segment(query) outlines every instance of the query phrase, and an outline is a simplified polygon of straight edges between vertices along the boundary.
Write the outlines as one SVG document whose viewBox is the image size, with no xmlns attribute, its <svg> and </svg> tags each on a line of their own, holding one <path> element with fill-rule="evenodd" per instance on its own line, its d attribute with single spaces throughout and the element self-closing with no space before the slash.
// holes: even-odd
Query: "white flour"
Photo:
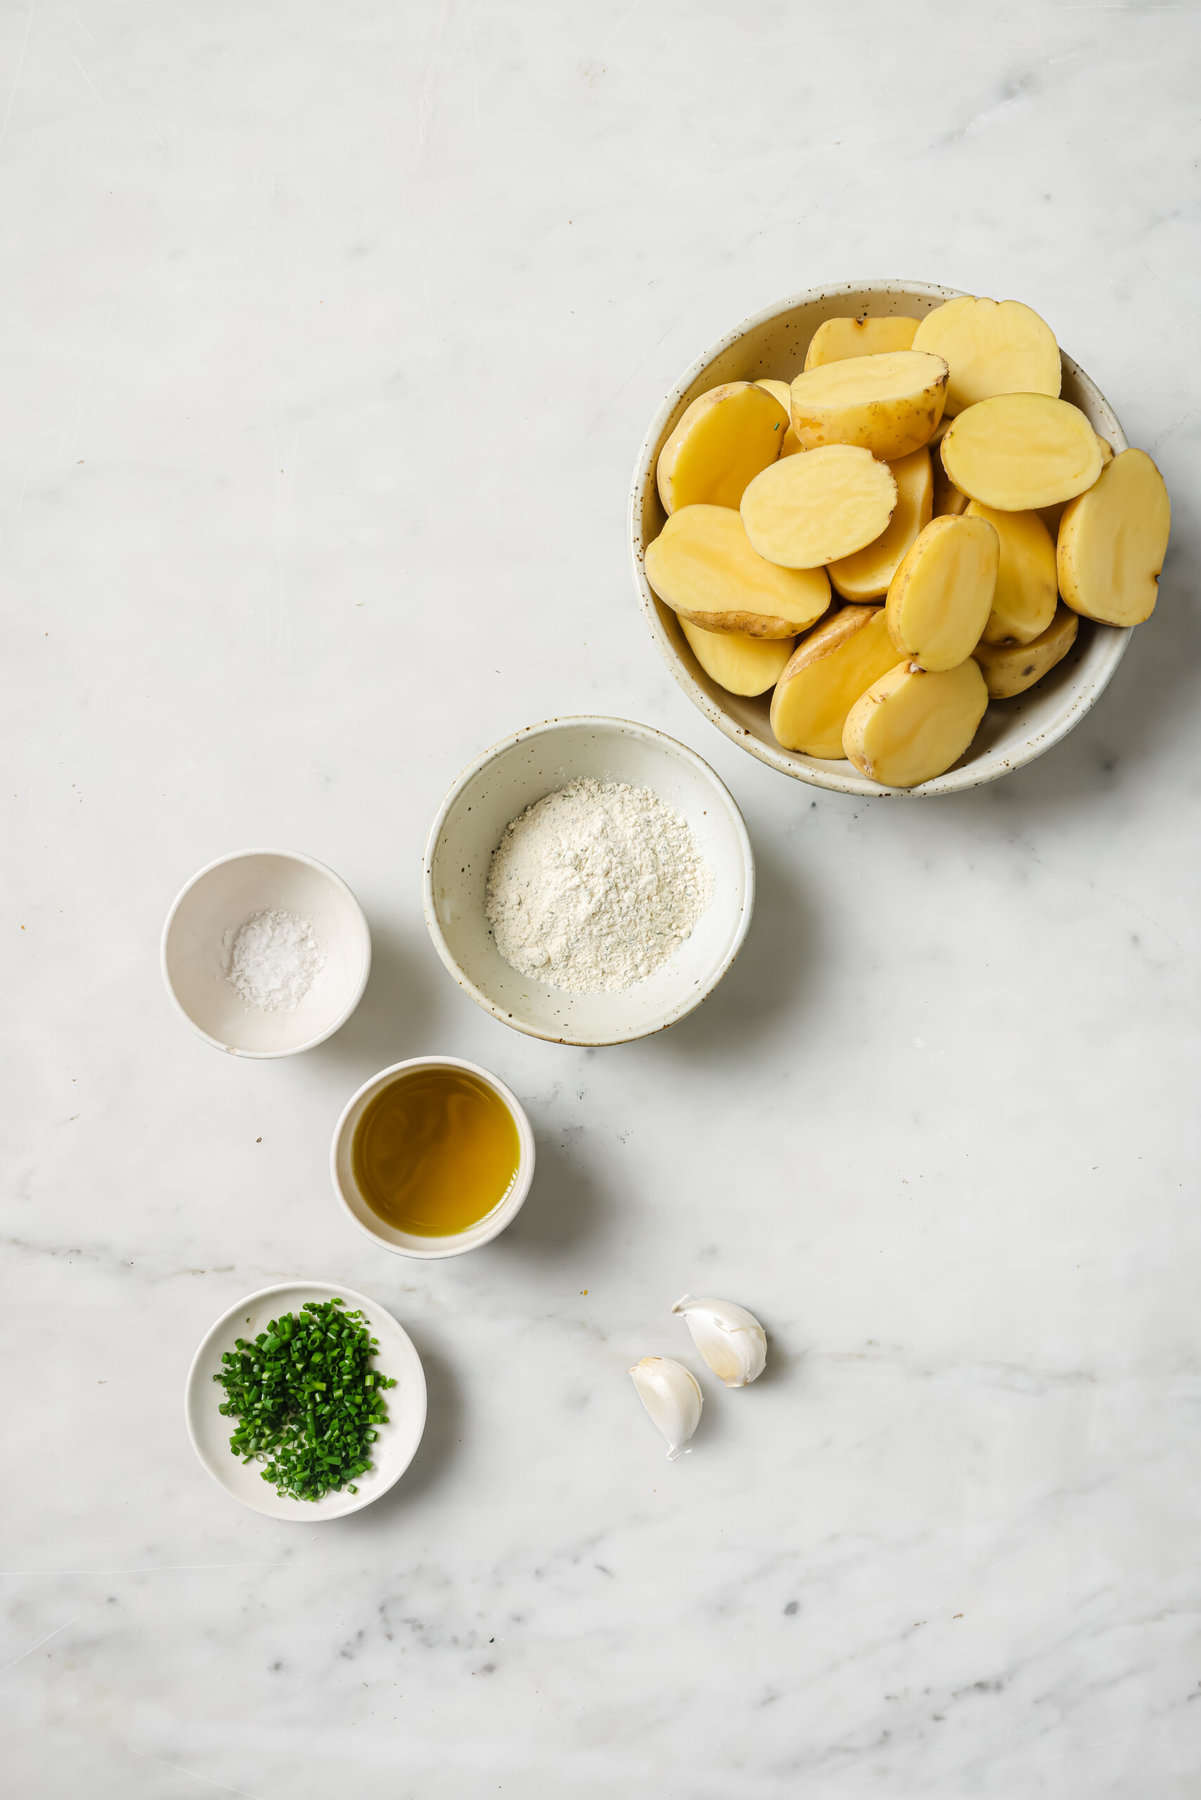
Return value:
<svg viewBox="0 0 1201 1800">
<path fill-rule="evenodd" d="M 486 915 L 499 952 L 512 967 L 560 989 L 581 993 L 623 990 L 651 974 L 690 935 L 709 898 L 710 876 L 686 822 L 647 789 L 581 778 L 539 800 L 508 825 L 492 859 L 487 882 Z"/>
<path fill-rule="evenodd" d="M 309 921 L 283 910 L 265 910 L 251 916 L 234 932 L 225 933 L 226 967 L 227 978 L 246 1003 L 263 1011 L 293 1010 L 305 997 L 325 961 Z"/>
</svg>

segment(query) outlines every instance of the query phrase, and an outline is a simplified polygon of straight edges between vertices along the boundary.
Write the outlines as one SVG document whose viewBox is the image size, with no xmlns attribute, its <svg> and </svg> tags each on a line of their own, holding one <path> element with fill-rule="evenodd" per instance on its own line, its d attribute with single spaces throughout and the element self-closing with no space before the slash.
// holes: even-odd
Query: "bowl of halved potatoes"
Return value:
<svg viewBox="0 0 1201 1800">
<path fill-rule="evenodd" d="M 1171 522 L 1167 488 L 1149 455 L 1128 445 L 1114 411 L 1092 379 L 1061 349 L 1051 325 L 1029 306 L 912 282 L 860 282 L 812 290 L 742 323 L 688 369 L 652 419 L 635 470 L 630 516 L 635 585 L 653 637 L 687 695 L 727 736 L 774 769 L 811 784 L 858 795 L 929 795 L 969 789 L 1023 766 L 1063 738 L 1098 699 L 1126 649 L 1131 629 L 1151 617 Z"/>
</svg>

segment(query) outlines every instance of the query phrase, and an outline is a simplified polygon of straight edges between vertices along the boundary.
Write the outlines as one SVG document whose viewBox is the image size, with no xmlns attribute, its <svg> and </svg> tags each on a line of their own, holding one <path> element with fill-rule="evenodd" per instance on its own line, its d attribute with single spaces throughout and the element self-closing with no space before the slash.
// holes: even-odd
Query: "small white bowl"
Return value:
<svg viewBox="0 0 1201 1800">
<path fill-rule="evenodd" d="M 371 1504 L 396 1484 L 411 1462 L 423 1435 L 427 1406 L 426 1380 L 418 1353 L 403 1328 L 381 1304 L 336 1282 L 297 1281 L 265 1288 L 249 1295 L 223 1314 L 204 1337 L 190 1365 L 185 1388 L 185 1419 L 190 1440 L 204 1468 L 228 1493 L 252 1510 L 277 1519 L 305 1523 L 322 1522 L 351 1514 Z M 356 1480 L 357 1494 L 343 1490 L 309 1503 L 281 1496 L 262 1477 L 262 1464 L 256 1461 L 246 1464 L 228 1448 L 236 1422 L 218 1412 L 225 1392 L 211 1377 L 220 1370 L 223 1351 L 232 1350 L 238 1337 L 252 1339 L 281 1314 L 299 1311 L 309 1300 L 326 1301 L 336 1295 L 347 1302 L 347 1310 L 362 1310 L 367 1327 L 380 1345 L 373 1367 L 398 1383 L 385 1394 L 389 1415 L 373 1447 L 373 1468 Z"/>
<path fill-rule="evenodd" d="M 335 1128 L 331 1149 L 331 1172 L 335 1194 L 353 1223 L 376 1243 L 393 1253 L 426 1260 L 436 1260 L 458 1255 L 490 1242 L 510 1224 L 527 1198 L 534 1172 L 535 1150 L 532 1128 L 524 1108 L 509 1087 L 487 1069 L 451 1055 L 409 1059 L 386 1068 L 363 1085 L 346 1105 Z M 519 1140 L 519 1163 L 511 1188 L 493 1210 L 463 1232 L 435 1237 L 405 1233 L 379 1217 L 366 1201 L 353 1173 L 352 1152 L 354 1133 L 368 1103 L 397 1077 L 426 1069 L 449 1067 L 469 1072 L 498 1096 L 514 1120 Z"/>
<path fill-rule="evenodd" d="M 807 291 L 745 320 L 717 342 L 684 372 L 652 419 L 635 467 L 629 517 L 635 587 L 653 638 L 676 679 L 697 708 L 731 740 L 770 767 L 802 781 L 839 792 L 872 797 L 919 798 L 971 789 L 1029 763 L 1065 736 L 1099 698 L 1129 644 L 1129 630 L 1082 622 L 1076 645 L 1060 665 L 1023 696 L 990 704 L 977 737 L 963 758 L 945 774 L 910 790 L 888 789 L 859 774 L 849 761 L 824 760 L 780 748 L 771 730 L 768 715 L 770 695 L 747 700 L 727 693 L 701 670 L 672 612 L 655 597 L 645 577 L 645 547 L 661 530 L 665 519 L 656 486 L 656 466 L 660 449 L 686 407 L 700 393 L 723 382 L 766 377 L 789 379 L 800 372 L 809 341 L 818 325 L 831 316 L 923 315 L 961 291 L 913 281 L 851 282 Z M 1118 452 L 1128 446 L 1112 408 L 1087 374 L 1064 352 L 1062 396 L 1083 410 L 1096 431 Z"/>
<path fill-rule="evenodd" d="M 728 789 L 708 764 L 690 749 L 651 727 L 614 718 L 585 716 L 546 721 L 526 728 L 483 753 L 455 782 L 433 822 L 426 850 L 424 877 L 425 917 L 435 947 L 447 970 L 476 1003 L 506 1025 L 540 1039 L 581 1046 L 610 1045 L 641 1038 L 675 1023 L 702 1002 L 731 967 L 749 927 L 754 895 L 754 863 L 745 823 Z M 687 821 L 712 877 L 710 901 L 689 938 L 649 977 L 624 991 L 582 994 L 561 991 L 513 969 L 499 954 L 485 917 L 485 889 L 491 858 L 508 823 L 535 801 L 582 776 L 650 789 Z"/>
<path fill-rule="evenodd" d="M 328 867 L 301 853 L 260 850 L 229 854 L 202 868 L 181 890 L 167 918 L 162 939 L 162 969 L 168 991 L 185 1018 L 208 1043 L 235 1056 L 264 1059 L 294 1054 L 318 1045 L 340 1028 L 355 1010 L 365 989 L 371 966 L 370 932 L 361 907 L 346 883 Z M 227 977 L 228 938 L 253 914 L 266 910 L 283 910 L 309 921 L 325 961 L 304 999 L 293 1010 L 261 1011 L 245 1003 Z"/>
</svg>

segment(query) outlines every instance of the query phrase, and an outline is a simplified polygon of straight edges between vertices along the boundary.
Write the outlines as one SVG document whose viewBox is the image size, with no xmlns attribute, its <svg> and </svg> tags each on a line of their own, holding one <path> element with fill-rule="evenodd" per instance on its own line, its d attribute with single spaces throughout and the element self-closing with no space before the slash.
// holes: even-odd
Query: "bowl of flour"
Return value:
<svg viewBox="0 0 1201 1800">
<path fill-rule="evenodd" d="M 622 1043 L 674 1024 L 703 1001 L 730 968 L 748 930 L 754 897 L 754 864 L 745 822 L 727 788 L 703 758 L 653 727 L 618 719 L 583 715 L 528 726 L 487 751 L 457 779 L 431 826 L 424 866 L 425 914 L 433 943 L 447 970 L 476 1003 L 507 1025 L 540 1039 L 587 1046 Z"/>
<path fill-rule="evenodd" d="M 370 970 L 371 947 L 368 923 L 351 889 L 331 868 L 301 853 L 255 850 L 227 855 L 201 869 L 182 889 L 168 915 L 162 939 L 162 969 L 169 994 L 192 1027 L 214 1047 L 245 1058 L 275 1058 L 306 1050 L 325 1040 L 350 1018 L 363 994 Z"/>
</svg>

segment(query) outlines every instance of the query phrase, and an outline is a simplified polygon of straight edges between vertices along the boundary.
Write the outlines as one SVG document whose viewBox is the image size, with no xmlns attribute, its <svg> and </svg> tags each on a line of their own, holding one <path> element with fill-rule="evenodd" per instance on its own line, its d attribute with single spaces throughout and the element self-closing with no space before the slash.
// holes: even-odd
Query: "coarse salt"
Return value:
<svg viewBox="0 0 1201 1800">
<path fill-rule="evenodd" d="M 234 931 L 225 932 L 226 978 L 248 1005 L 267 1012 L 293 1010 L 304 1000 L 325 962 L 310 921 L 289 912 L 279 909 L 256 912 Z"/>
</svg>

